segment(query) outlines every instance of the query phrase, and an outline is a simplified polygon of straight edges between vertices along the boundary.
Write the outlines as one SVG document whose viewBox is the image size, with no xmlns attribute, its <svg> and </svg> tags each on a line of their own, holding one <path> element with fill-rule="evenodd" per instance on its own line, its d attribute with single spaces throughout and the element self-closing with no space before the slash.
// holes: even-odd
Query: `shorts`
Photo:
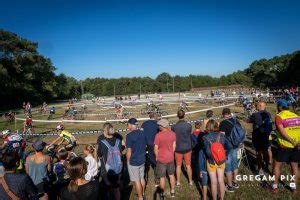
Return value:
<svg viewBox="0 0 300 200">
<path fill-rule="evenodd" d="M 162 163 L 158 161 L 157 162 L 156 168 L 155 171 L 156 169 L 156 174 L 157 178 L 162 178 L 166 176 L 166 174 L 170 175 L 174 175 L 175 173 L 175 166 L 174 161 L 173 161 L 169 163 Z"/>
<path fill-rule="evenodd" d="M 252 137 L 252 142 L 254 147 L 256 151 L 267 151 L 270 146 L 270 144 L 269 135 L 265 134 L 263 135 L 253 134 Z"/>
<path fill-rule="evenodd" d="M 287 163 L 294 162 L 299 162 L 300 160 L 300 150 L 293 148 L 279 148 L 278 147 L 277 152 L 275 155 L 275 160 L 278 162 L 283 162 Z"/>
<path fill-rule="evenodd" d="M 144 178 L 145 165 L 144 164 L 139 166 L 133 166 L 128 164 L 128 170 L 130 178 L 131 181 L 133 182 L 137 182 L 143 180 Z"/>
<path fill-rule="evenodd" d="M 226 162 L 225 173 L 232 172 L 237 169 L 238 169 L 238 154 L 239 148 L 235 148 L 235 149 L 230 150 L 227 157 Z"/>
<path fill-rule="evenodd" d="M 183 165 L 182 164 L 183 160 L 184 160 L 186 165 L 191 165 L 191 159 L 192 151 L 188 151 L 190 152 L 184 153 L 185 154 L 175 152 L 176 167 L 177 166 Z"/>
<path fill-rule="evenodd" d="M 202 177 L 201 180 L 201 185 L 203 186 L 207 186 L 208 184 L 208 172 L 206 171 L 202 171 L 200 172 Z"/>
<path fill-rule="evenodd" d="M 222 165 L 212 164 L 208 162 L 210 161 L 207 161 L 207 171 L 209 172 L 213 172 L 217 170 L 217 169 L 221 169 L 224 170 L 225 168 L 225 163 L 221 164 Z"/>
</svg>

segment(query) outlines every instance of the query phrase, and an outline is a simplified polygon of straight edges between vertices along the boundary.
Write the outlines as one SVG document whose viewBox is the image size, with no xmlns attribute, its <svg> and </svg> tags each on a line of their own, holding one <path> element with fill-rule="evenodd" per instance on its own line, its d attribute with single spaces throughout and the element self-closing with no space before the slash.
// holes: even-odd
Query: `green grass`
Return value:
<svg viewBox="0 0 300 200">
<path fill-rule="evenodd" d="M 233 193 L 226 193 L 225 199 L 243 200 L 246 199 L 252 200 L 269 199 L 300 199 L 300 197 L 292 197 L 290 191 L 282 186 L 280 186 L 280 194 L 271 194 L 265 186 L 261 182 L 253 181 L 254 182 L 246 181 L 240 182 L 241 187 Z M 184 200 L 191 199 L 191 200 L 198 199 L 201 192 L 199 183 L 195 182 L 194 186 L 189 186 L 186 177 L 182 175 L 181 180 L 181 186 L 176 188 L 176 199 L 180 199 Z M 98 130 L 102 128 L 102 124 L 66 124 L 67 130 Z M 80 146 L 75 151 L 81 151 L 82 145 L 91 143 L 95 145 L 98 135 L 82 135 L 78 137 Z M 149 172 L 149 179 L 146 190 L 147 199 L 153 199 L 155 192 L 153 173 L 152 168 Z M 35 129 L 38 132 L 48 131 L 55 128 L 57 124 L 37 123 L 35 125 L 39 127 Z M 20 120 L 15 124 L 7 124 L 0 120 L 0 129 L 3 129 L 7 127 L 13 129 L 22 130 L 22 123 Z M 136 195 L 134 188 L 130 183 L 125 189 L 123 195 L 131 199 L 135 199 Z M 248 157 L 251 165 L 255 165 L 255 158 L 254 160 L 255 153 L 251 146 L 247 146 Z M 240 175 L 249 175 L 254 173 L 243 162 L 240 167 Z M 199 119 L 200 117 L 204 117 L 205 113 L 192 114 L 194 115 L 187 116 L 188 121 L 189 120 Z M 274 118 L 276 111 L 276 107 L 270 103 L 267 108 Z M 165 106 L 164 109 L 170 109 L 169 113 L 175 113 L 178 106 L 176 104 L 171 106 Z M 289 166 L 285 165 L 282 170 L 282 174 L 286 175 L 290 174 Z M 115 129 L 122 128 L 126 128 L 126 125 L 114 123 Z M 251 132 L 251 125 L 244 122 L 242 124 L 244 125 L 248 132 Z M 242 108 L 238 107 L 231 107 L 233 112 L 242 112 Z M 190 109 L 194 110 L 203 108 L 204 107 L 196 104 Z M 40 116 L 34 115 L 34 119 L 46 119 L 48 116 Z M 47 142 L 53 141 L 53 137 L 41 137 Z M 221 109 L 214 110 L 216 116 L 221 116 Z M 89 108 L 90 113 L 99 113 L 102 111 L 95 109 L 93 110 Z M 94 120 L 101 119 L 101 117 L 92 117 L 88 119 Z M 171 198 L 169 194 L 169 187 L 167 184 L 167 192 L 168 194 L 167 199 Z M 127 109 L 130 111 L 135 111 L 140 110 L 141 106 L 136 109 Z M 57 110 L 58 114 L 62 114 L 63 110 Z M 177 118 L 171 118 L 170 121 L 175 122 Z M 107 111 L 112 113 L 113 109 Z M 126 136 L 125 132 L 121 135 Z M 271 184 L 269 181 L 267 184 Z"/>
</svg>

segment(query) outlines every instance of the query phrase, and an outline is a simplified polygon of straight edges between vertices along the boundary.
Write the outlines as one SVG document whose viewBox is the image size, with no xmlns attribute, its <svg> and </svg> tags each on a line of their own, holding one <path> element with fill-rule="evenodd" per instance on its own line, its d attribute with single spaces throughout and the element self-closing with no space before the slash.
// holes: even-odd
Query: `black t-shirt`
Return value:
<svg viewBox="0 0 300 200">
<path fill-rule="evenodd" d="M 31 178 L 26 174 L 7 173 L 4 175 L 4 179 L 8 186 L 11 191 L 18 197 L 23 200 L 31 199 L 32 200 L 38 200 L 38 192 Z M 5 191 L 1 184 L 0 185 L 0 199 L 3 200 L 10 200 L 10 198 Z"/>
<path fill-rule="evenodd" d="M 118 139 L 120 140 L 119 144 L 119 148 L 121 152 L 123 151 L 122 142 L 123 139 L 121 135 L 116 133 L 117 134 L 114 134 L 112 138 L 106 138 L 103 133 L 99 136 L 97 141 L 98 149 L 97 154 L 99 158 L 103 157 L 103 158 L 106 162 L 107 158 L 108 149 L 105 145 L 101 140 L 105 140 L 112 146 L 114 146 L 116 141 L 116 139 Z"/>
<path fill-rule="evenodd" d="M 61 199 L 64 200 L 98 200 L 100 199 L 99 192 L 99 182 L 95 180 L 96 181 L 91 181 L 83 185 L 79 186 L 78 185 L 78 190 L 75 192 L 70 192 L 67 187 L 64 187 L 61 191 Z"/>
<path fill-rule="evenodd" d="M 229 118 L 227 119 L 226 119 L 222 121 L 221 122 L 219 126 L 220 132 L 224 132 L 226 137 L 230 136 L 231 132 L 233 128 L 233 124 L 236 122 L 237 124 L 241 124 L 240 123 L 236 118 Z"/>
<path fill-rule="evenodd" d="M 250 117 L 249 119 L 250 121 L 253 125 L 253 132 L 254 134 L 258 133 L 257 134 L 261 133 L 262 127 L 263 124 L 265 120 L 270 120 L 271 122 L 271 116 L 269 112 L 265 111 L 258 111 L 260 112 L 253 113 Z"/>
</svg>

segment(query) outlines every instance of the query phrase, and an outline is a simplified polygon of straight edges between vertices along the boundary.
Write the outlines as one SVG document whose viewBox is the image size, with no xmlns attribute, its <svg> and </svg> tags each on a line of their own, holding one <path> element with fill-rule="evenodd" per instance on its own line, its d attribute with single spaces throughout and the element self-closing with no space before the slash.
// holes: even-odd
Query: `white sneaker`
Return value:
<svg viewBox="0 0 300 200">
<path fill-rule="evenodd" d="M 180 186 L 180 182 L 176 182 L 176 186 Z"/>
</svg>

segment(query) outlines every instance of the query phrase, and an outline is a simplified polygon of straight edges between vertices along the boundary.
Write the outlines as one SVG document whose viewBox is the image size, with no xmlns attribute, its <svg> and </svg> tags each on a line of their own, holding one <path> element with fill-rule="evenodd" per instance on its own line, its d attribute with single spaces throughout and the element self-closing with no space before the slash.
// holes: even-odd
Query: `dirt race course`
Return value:
<svg viewBox="0 0 300 200">
<path fill-rule="evenodd" d="M 279 194 L 272 194 L 267 190 L 271 183 L 268 181 L 257 181 L 240 181 L 240 188 L 233 193 L 226 193 L 225 199 L 242 199 L 300 199 L 300 196 L 296 197 L 292 197 L 291 193 L 288 188 L 288 182 L 282 182 Z M 232 105 L 228 107 L 239 117 L 248 134 L 245 142 L 245 146 L 248 163 L 243 159 L 240 166 L 240 175 L 254 175 L 255 159 L 255 152 L 252 146 L 251 139 L 251 125 L 245 123 L 243 113 L 243 107 Z M 113 105 L 93 103 L 93 101 L 78 103 L 78 111 L 83 103 L 85 103 L 87 107 L 85 116 L 81 117 L 81 120 L 97 121 L 114 119 L 114 109 Z M 194 185 L 190 186 L 187 181 L 185 172 L 181 182 L 181 186 L 176 188 L 176 199 L 199 199 L 201 192 L 201 187 L 196 179 Z M 34 133 L 43 133 L 38 136 L 25 136 L 28 140 L 28 150 L 30 150 L 31 142 L 38 138 L 41 138 L 48 143 L 55 138 L 46 134 L 55 133 L 55 128 L 58 123 L 38 122 L 34 122 Z M 101 130 L 103 123 L 99 122 L 83 123 L 64 123 L 67 130 L 71 132 L 97 130 Z M 143 118 L 148 116 L 141 114 L 141 109 L 146 106 L 146 101 L 141 103 L 123 104 L 128 114 L 126 118 L 132 117 Z M 205 103 L 187 99 L 189 109 L 187 112 L 215 107 L 222 105 L 217 101 L 209 101 Z M 76 136 L 79 146 L 75 148 L 77 152 L 81 152 L 82 146 L 86 144 L 95 144 L 97 140 L 98 134 L 80 134 Z M 149 176 L 146 188 L 146 195 L 147 199 L 155 199 L 159 197 L 155 192 L 153 173 L 152 168 L 149 172 Z M 124 199 L 135 199 L 136 195 L 132 184 L 129 183 L 127 174 L 125 172 L 124 177 L 125 182 L 123 195 Z M 166 111 L 168 115 L 177 113 L 180 101 L 166 101 L 160 106 L 160 109 Z M 11 123 L 0 121 L 0 129 L 8 128 L 22 132 L 23 128 L 23 120 L 17 120 Z M 57 109 L 56 113 L 51 120 L 60 121 L 67 103 L 60 103 L 55 105 Z M 205 117 L 205 111 L 186 115 L 186 121 L 197 120 Z M 42 115 L 37 112 L 33 112 L 33 120 L 47 120 L 48 114 Z M 276 112 L 275 104 L 268 104 L 267 109 L 272 115 L 273 119 Z M 115 125 L 115 130 L 126 129 L 126 124 L 118 122 L 111 122 Z M 282 174 L 287 175 L 291 174 L 289 166 L 285 165 L 282 170 Z M 214 109 L 215 116 L 221 116 L 222 108 Z M 177 122 L 176 117 L 168 117 L 169 122 Z M 167 185 L 167 199 L 171 198 L 169 194 L 169 188 Z M 126 138 L 127 131 L 119 132 Z M 228 104 L 232 103 L 232 99 L 222 103 Z M 17 118 L 24 118 L 24 115 L 20 114 Z M 105 115 L 102 113 L 110 113 Z M 266 173 L 267 177 L 270 174 Z M 269 169 L 271 172 L 271 165 Z"/>
</svg>

